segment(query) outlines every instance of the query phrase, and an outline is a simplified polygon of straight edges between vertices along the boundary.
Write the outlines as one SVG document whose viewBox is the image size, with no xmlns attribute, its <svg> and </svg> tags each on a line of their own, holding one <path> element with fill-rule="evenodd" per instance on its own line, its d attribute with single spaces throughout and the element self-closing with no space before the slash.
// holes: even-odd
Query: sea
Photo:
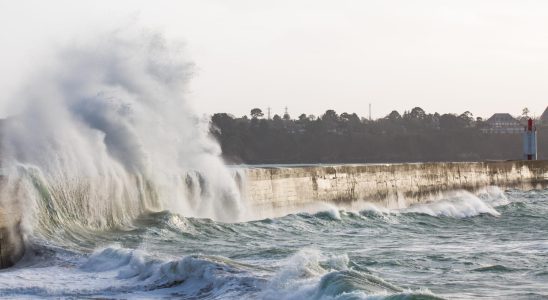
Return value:
<svg viewBox="0 0 548 300">
<path fill-rule="evenodd" d="M 19 93 L 5 97 L 9 103 L 2 103 L 9 116 L 0 123 L 0 209 L 14 212 L 12 217 L 19 220 L 27 249 L 24 258 L 13 267 L 0 270 L 0 298 L 13 299 L 432 299 L 548 299 L 548 190 L 537 189 L 525 191 L 492 187 L 477 192 L 455 191 L 432 203 L 388 209 L 368 199 L 361 199 L 363 205 L 347 208 L 324 204 L 312 209 L 300 209 L 269 215 L 259 210 L 240 193 L 246 177 L 234 173 L 222 158 L 222 148 L 212 135 L 211 118 L 196 113 L 190 80 L 197 71 L 180 41 L 172 41 L 156 30 L 129 26 L 98 33 L 84 33 L 68 45 L 53 46 L 22 82 Z"/>
<path fill-rule="evenodd" d="M 332 206 L 316 212 L 299 212 L 280 217 L 233 223 L 217 222 L 207 218 L 190 218 L 167 211 L 139 215 L 129 226 L 100 231 L 77 228 L 65 228 L 55 233 L 56 239 L 41 238 L 39 234 L 28 237 L 29 247 L 23 260 L 14 267 L 0 271 L 0 297 L 8 299 L 333 299 L 548 299 L 548 190 L 506 190 L 493 187 L 478 194 L 460 192 L 434 203 L 411 206 L 405 209 L 391 210 L 370 204 L 362 210 L 348 211 Z"/>
</svg>

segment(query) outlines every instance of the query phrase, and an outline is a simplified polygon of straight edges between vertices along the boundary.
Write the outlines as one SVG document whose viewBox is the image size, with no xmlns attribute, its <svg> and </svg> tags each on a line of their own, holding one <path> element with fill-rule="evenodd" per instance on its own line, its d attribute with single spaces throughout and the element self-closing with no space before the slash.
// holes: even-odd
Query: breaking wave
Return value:
<svg viewBox="0 0 548 300">
<path fill-rule="evenodd" d="M 347 255 L 326 257 L 316 250 L 302 250 L 284 261 L 282 267 L 273 275 L 267 275 L 259 267 L 238 263 L 227 258 L 208 256 L 187 256 L 180 259 L 168 260 L 153 259 L 142 251 L 116 247 L 108 247 L 96 251 L 79 268 L 82 273 L 91 273 L 101 277 L 111 277 L 120 283 L 116 287 L 100 286 L 102 290 L 107 290 L 114 294 L 123 294 L 133 297 L 151 297 L 163 295 L 174 297 L 215 299 L 219 298 L 264 299 L 319 299 L 412 299 L 416 297 L 423 299 L 441 299 L 427 290 L 415 291 L 408 291 L 387 282 L 363 269 L 351 267 Z M 51 290 L 41 296 L 64 296 L 71 295 L 71 291 L 59 291 Z M 80 287 L 77 291 L 80 295 L 87 295 Z M 89 296 L 99 291 L 90 290 Z"/>
<path fill-rule="evenodd" d="M 489 214 L 493 216 L 498 216 L 501 214 L 489 204 L 474 194 L 464 191 L 456 192 L 442 200 L 425 204 L 414 205 L 401 211 L 405 213 L 420 213 L 435 216 L 439 216 L 459 218 L 463 218 L 475 216 L 482 214 Z"/>
<path fill-rule="evenodd" d="M 490 187 L 476 195 L 463 191 L 446 194 L 435 201 L 397 209 L 382 208 L 367 202 L 356 212 L 323 203 L 314 206 L 314 213 L 297 212 L 280 218 L 238 222 L 248 213 L 239 193 L 243 181 L 242 174 L 226 168 L 221 159 L 219 145 L 209 137 L 209 122 L 195 115 L 187 100 L 187 83 L 192 74 L 192 64 L 185 59 L 179 45 L 169 43 L 159 33 L 124 29 L 100 35 L 90 41 L 78 42 L 64 49 L 30 81 L 14 100 L 18 113 L 2 123 L 1 165 L 7 175 L 1 186 L 0 208 L 22 212 L 23 230 L 33 238 L 25 258 L 9 272 L 0 272 L 0 296 L 34 298 L 112 298 L 277 299 L 440 299 L 427 289 L 410 290 L 401 286 L 420 286 L 424 275 L 457 276 L 459 272 L 448 272 L 446 261 L 474 274 L 503 276 L 521 269 L 513 265 L 515 256 L 505 262 L 494 264 L 481 255 L 489 251 L 464 253 L 455 250 L 459 243 L 474 243 L 477 239 L 451 242 L 469 231 L 457 232 L 471 223 L 484 224 L 472 230 L 484 229 L 492 239 L 492 223 L 505 215 L 525 224 L 520 230 L 539 220 L 545 223 L 545 199 L 515 206 L 499 188 Z M 532 257 L 546 253 L 546 243 L 536 240 L 518 241 L 513 245 L 491 246 L 491 252 L 506 247 Z M 437 241 L 440 254 L 431 255 L 431 240 Z M 463 250 L 485 249 L 481 243 Z M 535 269 L 536 277 L 545 277 L 546 273 Z M 467 282 L 459 277 L 448 277 L 456 282 Z M 414 275 L 414 282 L 408 285 L 409 274 Z"/>
<path fill-rule="evenodd" d="M 117 298 L 276 299 L 439 299 L 440 294 L 449 298 L 466 299 L 481 296 L 509 295 L 510 290 L 497 290 L 501 283 L 514 282 L 516 273 L 528 272 L 527 284 L 518 288 L 517 297 L 526 299 L 529 292 L 536 296 L 543 294 L 546 275 L 541 269 L 547 247 L 542 238 L 528 239 L 532 233 L 542 237 L 543 231 L 528 231 L 523 228 L 541 228 L 546 221 L 546 198 L 523 201 L 521 193 L 506 205 L 497 206 L 499 218 L 482 212 L 474 216 L 468 213 L 430 215 L 422 212 L 374 210 L 351 211 L 327 209 L 316 213 L 299 213 L 277 218 L 245 222 L 227 223 L 207 219 L 187 217 L 167 211 L 145 213 L 133 221 L 131 227 L 117 228 L 95 232 L 73 230 L 64 242 L 73 240 L 73 244 L 53 245 L 43 239 L 23 262 L 8 272 L 0 272 L 0 295 L 11 298 L 84 298 L 88 297 Z M 481 285 L 464 280 L 479 277 L 483 280 Z M 463 281 L 456 289 L 445 283 L 453 281 Z M 520 228 L 521 239 L 508 240 Z M 486 204 L 494 197 L 480 196 Z M 492 235 L 495 229 L 504 234 Z M 474 238 L 469 238 L 468 232 L 474 232 Z M 519 252 L 521 260 L 514 259 Z"/>
<path fill-rule="evenodd" d="M 364 214 L 373 214 L 387 216 L 393 214 L 406 214 L 415 213 L 424 214 L 437 217 L 441 217 L 464 218 L 476 216 L 483 214 L 488 214 L 494 216 L 500 216 L 500 214 L 496 209 L 497 206 L 503 206 L 509 204 L 510 202 L 501 189 L 497 187 L 489 187 L 476 194 L 478 195 L 463 190 L 444 193 L 437 198 L 425 203 L 414 204 L 407 207 L 396 209 L 391 209 L 380 206 L 376 204 L 367 202 L 361 205 L 361 212 Z"/>
<path fill-rule="evenodd" d="M 3 187 L 1 203 L 4 208 L 9 206 L 24 212 L 23 219 L 26 230 L 49 236 L 61 229 L 74 228 L 103 229 L 130 225 L 133 219 L 145 212 L 168 210 L 188 216 L 209 218 L 225 221 L 237 221 L 244 210 L 239 193 L 237 177 L 225 167 L 220 157 L 220 147 L 208 134 L 209 120 L 199 118 L 188 103 L 187 83 L 193 72 L 192 64 L 186 60 L 179 45 L 166 41 L 161 34 L 145 30 L 122 29 L 100 35 L 87 41 L 78 41 L 65 48 L 32 78 L 14 99 L 13 106 L 18 112 L 2 124 L 2 166 L 9 176 L 9 184 Z"/>
</svg>

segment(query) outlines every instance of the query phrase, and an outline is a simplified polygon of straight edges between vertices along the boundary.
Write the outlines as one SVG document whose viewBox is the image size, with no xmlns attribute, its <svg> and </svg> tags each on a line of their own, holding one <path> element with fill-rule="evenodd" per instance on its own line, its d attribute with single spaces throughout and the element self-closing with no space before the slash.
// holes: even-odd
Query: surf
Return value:
<svg viewBox="0 0 548 300">
<path fill-rule="evenodd" d="M 187 59 L 179 44 L 168 42 L 160 33 L 143 29 L 125 28 L 114 31 L 99 33 L 94 37 L 77 41 L 59 50 L 56 56 L 35 73 L 13 99 L 11 106 L 15 114 L 2 123 L 2 167 L 10 181 L 2 190 L 2 205 L 22 212 L 22 226 L 26 233 L 50 237 L 60 230 L 75 230 L 79 228 L 98 230 L 130 225 L 135 218 L 144 213 L 167 210 L 187 216 L 227 221 L 237 221 L 245 210 L 233 171 L 226 168 L 220 156 L 220 146 L 209 136 L 209 122 L 195 114 L 188 100 L 188 83 L 194 71 L 192 63 Z"/>
</svg>

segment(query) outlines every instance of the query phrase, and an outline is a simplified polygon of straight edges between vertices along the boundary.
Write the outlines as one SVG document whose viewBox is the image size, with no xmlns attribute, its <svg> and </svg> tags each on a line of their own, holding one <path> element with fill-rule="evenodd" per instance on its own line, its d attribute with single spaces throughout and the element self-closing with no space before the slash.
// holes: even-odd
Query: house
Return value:
<svg viewBox="0 0 548 300">
<path fill-rule="evenodd" d="M 545 125 L 548 124 L 548 107 L 547 107 L 541 116 L 539 120 L 539 123 L 541 123 Z"/>
<path fill-rule="evenodd" d="M 481 129 L 485 133 L 510 134 L 519 134 L 524 132 L 525 128 L 523 124 L 518 120 L 513 117 L 507 113 L 497 113 L 492 116 L 486 121 L 486 127 Z"/>
</svg>

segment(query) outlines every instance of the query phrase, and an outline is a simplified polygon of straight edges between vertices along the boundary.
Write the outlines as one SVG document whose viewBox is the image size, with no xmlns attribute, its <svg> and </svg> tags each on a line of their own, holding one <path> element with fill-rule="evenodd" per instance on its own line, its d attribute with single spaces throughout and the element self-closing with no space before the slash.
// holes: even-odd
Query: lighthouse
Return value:
<svg viewBox="0 0 548 300">
<path fill-rule="evenodd" d="M 532 119 L 528 118 L 527 127 L 524 133 L 523 138 L 523 151 L 525 160 L 537 160 L 537 135 L 536 128 Z"/>
</svg>

